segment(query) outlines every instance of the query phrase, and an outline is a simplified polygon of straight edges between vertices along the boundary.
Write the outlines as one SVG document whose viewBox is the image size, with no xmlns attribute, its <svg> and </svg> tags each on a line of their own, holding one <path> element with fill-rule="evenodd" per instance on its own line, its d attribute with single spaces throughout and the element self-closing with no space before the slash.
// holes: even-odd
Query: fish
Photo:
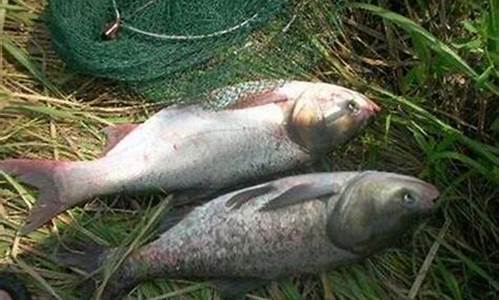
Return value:
<svg viewBox="0 0 500 300">
<path fill-rule="evenodd" d="M 376 171 L 315 173 L 287 177 L 227 193 L 197 207 L 153 241 L 132 251 L 109 279 L 102 293 L 102 299 L 121 299 L 135 286 L 150 279 L 163 278 L 201 279 L 211 281 L 219 288 L 224 298 L 232 299 L 267 282 L 293 275 L 318 273 L 356 262 L 394 245 L 398 239 L 435 210 L 439 191 L 434 185 L 410 176 Z M 97 252 L 94 247 L 92 253 L 60 255 L 59 263 L 95 274 L 99 266 L 105 266 L 117 249 L 103 249 Z"/>
<path fill-rule="evenodd" d="M 358 92 L 336 85 L 318 82 L 288 81 L 274 88 L 233 98 L 224 109 L 212 110 L 197 105 L 171 106 L 163 109 L 141 124 L 122 124 L 105 128 L 108 142 L 103 155 L 95 160 L 82 161 L 8 159 L 0 161 L 0 170 L 38 189 L 38 199 L 19 233 L 26 234 L 38 228 L 58 214 L 93 197 L 110 194 L 150 191 L 172 192 L 205 189 L 214 191 L 292 169 L 315 160 L 335 147 L 351 139 L 380 109 L 374 102 Z"/>
</svg>

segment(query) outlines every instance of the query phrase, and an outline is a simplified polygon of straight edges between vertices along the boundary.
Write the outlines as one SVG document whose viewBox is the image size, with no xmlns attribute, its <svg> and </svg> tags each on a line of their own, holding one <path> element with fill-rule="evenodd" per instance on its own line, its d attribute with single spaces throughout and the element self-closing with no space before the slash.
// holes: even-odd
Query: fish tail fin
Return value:
<svg viewBox="0 0 500 300">
<path fill-rule="evenodd" d="M 31 209 L 30 214 L 24 226 L 21 230 L 21 234 L 26 234 L 36 229 L 61 212 L 68 208 L 68 199 L 63 199 L 63 193 L 66 186 L 62 181 L 63 176 L 59 172 L 66 166 L 72 162 L 45 160 L 11 159 L 0 161 L 0 170 L 6 173 L 14 176 L 27 184 L 38 188 L 39 192 L 39 196 L 35 206 Z"/>
<path fill-rule="evenodd" d="M 86 299 L 91 298 L 95 298 L 98 294 L 102 300 L 107 300 L 122 299 L 138 284 L 143 280 L 143 277 L 138 277 L 136 273 L 135 262 L 130 259 L 125 259 L 103 285 L 104 274 L 109 270 L 110 264 L 116 263 L 115 259 L 126 252 L 121 248 L 109 248 L 93 242 L 88 242 L 72 241 L 66 243 L 64 248 L 57 251 L 55 261 L 62 266 L 82 271 L 88 275 L 87 280 L 81 284 L 80 296 Z"/>
<path fill-rule="evenodd" d="M 98 287 L 98 283 L 102 278 L 100 270 L 107 256 L 112 249 L 102 245 L 91 241 L 80 241 L 76 239 L 66 242 L 57 249 L 54 259 L 56 263 L 64 267 L 75 269 L 88 275 L 86 279 L 78 285 L 79 292 L 78 292 L 80 299 L 92 299 L 95 292 Z"/>
<path fill-rule="evenodd" d="M 102 265 L 102 263 L 105 258 L 110 252 L 111 248 L 102 245 L 94 242 L 73 240 L 65 243 L 63 248 L 62 246 L 56 251 L 55 259 L 57 263 L 63 266 L 80 270 L 90 275 L 95 275 L 97 271 Z"/>
</svg>

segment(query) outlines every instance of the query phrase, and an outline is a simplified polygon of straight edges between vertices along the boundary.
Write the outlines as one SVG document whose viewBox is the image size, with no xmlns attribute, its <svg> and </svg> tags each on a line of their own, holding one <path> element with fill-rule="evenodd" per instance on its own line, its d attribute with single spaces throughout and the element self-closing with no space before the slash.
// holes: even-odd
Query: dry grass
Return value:
<svg viewBox="0 0 500 300">
<path fill-rule="evenodd" d="M 253 37 L 265 45 L 255 53 L 243 53 L 241 61 L 250 65 L 254 77 L 289 77 L 340 83 L 364 91 L 384 106 L 384 112 L 362 136 L 323 161 L 323 169 L 376 169 L 396 171 L 415 175 L 435 183 L 443 190 L 442 204 L 438 213 L 424 225 L 397 250 L 391 250 L 362 263 L 315 277 L 286 279 L 248 295 L 252 299 L 494 299 L 498 291 L 498 95 L 498 24 L 497 3 L 486 1 L 414 1 L 370 1 L 378 7 L 360 6 L 339 12 L 326 1 L 298 1 L 285 24 L 296 14 L 285 38 L 267 41 L 261 36 Z M 84 160 L 98 156 L 105 142 L 101 129 L 109 124 L 142 120 L 162 107 L 162 103 L 150 103 L 116 83 L 75 74 L 66 69 L 51 49 L 49 36 L 39 17 L 44 6 L 35 1 L 0 1 L 0 32 L 2 39 L 0 58 L 0 159 L 12 157 Z M 51 251 L 69 237 L 116 245 L 129 243 L 145 232 L 142 227 L 154 211 L 151 207 L 164 204 L 161 196 L 137 197 L 126 201 L 120 196 L 96 199 L 82 208 L 75 208 L 29 236 L 21 237 L 17 232 L 34 200 L 34 193 L 4 174 L 0 178 L 0 266 L 21 274 L 36 299 L 73 299 L 75 287 L 83 280 L 80 276 L 55 264 L 51 257 Z M 211 299 L 218 296 L 204 284 L 179 281 L 160 280 L 143 285 L 131 294 L 138 299 L 168 299 Z M 300 44 L 299 52 L 276 51 L 288 47 L 291 43 Z M 491 25 L 497 29 L 496 37 L 491 37 Z M 383 6 L 396 14 L 378 10 Z"/>
</svg>

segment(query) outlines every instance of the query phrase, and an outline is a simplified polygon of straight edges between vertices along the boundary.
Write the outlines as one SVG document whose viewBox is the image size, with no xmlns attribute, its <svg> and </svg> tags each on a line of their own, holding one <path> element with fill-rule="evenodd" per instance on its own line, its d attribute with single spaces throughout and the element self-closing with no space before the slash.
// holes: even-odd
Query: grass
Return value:
<svg viewBox="0 0 500 300">
<path fill-rule="evenodd" d="M 361 263 L 316 276 L 288 278 L 248 294 L 248 299 L 491 299 L 498 298 L 498 2 L 493 0 L 425 1 L 368 1 L 352 4 L 312 0 L 293 2 L 292 8 L 270 27 L 287 31 L 274 34 L 254 34 L 254 46 L 243 51 L 235 63 L 245 67 L 246 76 L 252 78 L 271 78 L 282 77 L 339 83 L 363 91 L 383 106 L 383 112 L 361 136 L 323 160 L 315 170 L 381 169 L 411 174 L 435 183 L 443 193 L 439 211 L 400 245 Z M 43 6 L 36 1 L 0 0 L 0 158 L 15 157 L 83 160 L 98 157 L 105 141 L 101 128 L 113 123 L 142 121 L 165 104 L 160 102 L 152 103 L 114 83 L 71 73 L 51 50 L 49 37 L 40 19 Z M 81 276 L 57 265 L 51 258 L 52 250 L 63 245 L 68 237 L 110 245 L 122 245 L 131 249 L 151 238 L 158 210 L 169 205 L 162 195 L 135 196 L 126 200 L 119 196 L 96 199 L 82 208 L 75 208 L 57 218 L 50 224 L 26 237 L 19 236 L 17 232 L 34 200 L 34 192 L 2 173 L 0 180 L 0 267 L 20 274 L 37 299 L 71 299 L 76 297 L 75 288 L 82 280 Z M 216 293 L 205 283 L 174 280 L 158 280 L 143 284 L 130 295 L 137 299 L 217 299 Z"/>
</svg>

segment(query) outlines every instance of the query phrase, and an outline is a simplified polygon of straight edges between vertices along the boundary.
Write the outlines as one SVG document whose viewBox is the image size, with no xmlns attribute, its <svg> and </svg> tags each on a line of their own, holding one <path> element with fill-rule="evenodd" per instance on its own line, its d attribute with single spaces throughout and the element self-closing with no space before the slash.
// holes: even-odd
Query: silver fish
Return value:
<svg viewBox="0 0 500 300">
<path fill-rule="evenodd" d="M 227 297 L 234 297 L 238 293 L 268 281 L 295 274 L 314 273 L 333 269 L 339 266 L 357 261 L 389 246 L 423 216 L 429 215 L 439 194 L 433 185 L 412 177 L 391 173 L 367 171 L 359 172 L 318 173 L 288 177 L 225 194 L 195 209 L 156 240 L 132 252 L 108 282 L 103 294 L 103 300 L 121 297 L 137 284 L 152 278 L 199 278 L 213 280 L 223 287 L 222 294 Z M 71 255 L 62 260 L 64 264 L 83 268 L 89 271 L 104 264 L 114 250 L 78 257 Z M 230 290 L 231 282 L 238 283 L 240 289 Z"/>
<path fill-rule="evenodd" d="M 349 139 L 364 126 L 369 118 L 380 109 L 377 105 L 357 92 L 333 84 L 290 81 L 274 89 L 246 95 L 223 110 L 215 111 L 195 106 L 165 108 L 141 124 L 124 124 L 105 129 L 108 135 L 109 143 L 106 155 L 93 161 L 64 161 L 9 159 L 0 161 L 0 170 L 17 176 L 21 180 L 40 189 L 38 200 L 21 232 L 27 233 L 39 227 L 59 213 L 92 197 L 119 192 L 135 192 L 149 190 L 175 191 L 194 189 L 208 189 L 215 190 L 294 168 L 310 161 Z"/>
</svg>

